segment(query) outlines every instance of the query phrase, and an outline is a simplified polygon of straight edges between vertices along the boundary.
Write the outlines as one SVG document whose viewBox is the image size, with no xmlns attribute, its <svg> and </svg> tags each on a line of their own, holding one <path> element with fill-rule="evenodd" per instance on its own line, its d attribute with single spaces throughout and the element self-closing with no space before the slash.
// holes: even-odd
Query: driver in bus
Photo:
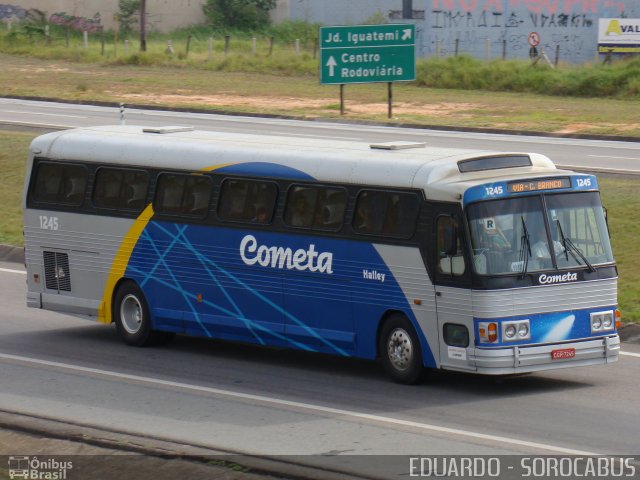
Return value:
<svg viewBox="0 0 640 480">
<path fill-rule="evenodd" d="M 548 242 L 545 225 L 541 220 L 532 222 L 530 235 L 531 237 L 531 249 L 532 257 L 541 260 L 546 260 L 551 258 L 550 252 L 548 246 Z M 554 247 L 554 251 L 556 255 L 564 252 L 564 248 L 561 242 L 554 240 L 553 243 Z"/>
</svg>

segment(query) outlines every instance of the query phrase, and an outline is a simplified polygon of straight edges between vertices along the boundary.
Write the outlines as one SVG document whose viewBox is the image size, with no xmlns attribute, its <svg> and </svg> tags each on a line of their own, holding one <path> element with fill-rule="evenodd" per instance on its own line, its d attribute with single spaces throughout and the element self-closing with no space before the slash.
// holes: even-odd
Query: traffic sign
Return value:
<svg viewBox="0 0 640 480">
<path fill-rule="evenodd" d="M 415 26 L 411 24 L 387 24 L 381 25 L 330 26 L 320 28 L 320 84 L 338 84 L 407 81 L 415 80 Z"/>
<path fill-rule="evenodd" d="M 531 47 L 536 47 L 540 44 L 541 40 L 540 35 L 536 32 L 531 32 L 529 35 L 528 40 Z"/>
</svg>

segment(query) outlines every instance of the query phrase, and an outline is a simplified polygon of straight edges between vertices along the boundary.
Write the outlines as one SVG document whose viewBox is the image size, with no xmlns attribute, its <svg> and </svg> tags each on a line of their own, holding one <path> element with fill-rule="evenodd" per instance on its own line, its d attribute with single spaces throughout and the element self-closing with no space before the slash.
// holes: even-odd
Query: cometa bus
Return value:
<svg viewBox="0 0 640 480">
<path fill-rule="evenodd" d="M 71 314 L 115 325 L 124 343 L 137 346 L 163 343 L 177 333 L 367 359 L 379 359 L 396 382 L 415 383 L 425 369 L 443 369 L 501 375 L 614 362 L 618 359 L 617 310 L 617 273 L 596 177 L 557 169 L 547 157 L 531 153 L 505 153 L 437 148 L 400 142 L 376 144 L 270 136 L 204 132 L 185 127 L 106 126 L 51 133 L 35 138 L 30 148 L 24 194 L 24 225 L 29 306 Z"/>
</svg>

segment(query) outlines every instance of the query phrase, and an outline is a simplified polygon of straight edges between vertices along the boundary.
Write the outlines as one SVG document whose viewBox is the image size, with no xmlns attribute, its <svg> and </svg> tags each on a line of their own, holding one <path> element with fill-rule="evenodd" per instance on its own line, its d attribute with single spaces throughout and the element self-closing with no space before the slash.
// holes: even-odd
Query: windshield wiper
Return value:
<svg viewBox="0 0 640 480">
<path fill-rule="evenodd" d="M 563 231 L 561 224 L 559 220 L 556 220 L 557 227 L 560 234 L 561 240 L 562 238 L 562 245 L 564 249 L 565 256 L 567 261 L 569 260 L 568 253 L 569 251 L 567 247 L 567 239 L 564 234 Z M 577 259 L 572 251 L 572 255 L 577 262 Z"/>
<path fill-rule="evenodd" d="M 531 249 L 530 238 L 526 224 L 523 216 L 521 216 L 521 221 L 523 229 L 523 234 L 521 238 L 521 248 L 519 254 L 519 260 L 522 264 L 522 268 L 520 276 L 521 279 L 524 278 L 527 272 L 528 266 L 529 257 L 532 256 Z"/>
<path fill-rule="evenodd" d="M 578 247 L 574 244 L 570 238 L 565 236 L 560 222 L 561 221 L 557 220 L 557 226 L 562 240 L 562 244 L 565 252 L 566 259 L 568 262 L 568 254 L 571 250 L 571 254 L 578 264 L 580 264 L 576 256 L 576 254 L 583 260 L 584 264 L 588 267 L 591 272 L 595 272 L 595 269 Z"/>
</svg>

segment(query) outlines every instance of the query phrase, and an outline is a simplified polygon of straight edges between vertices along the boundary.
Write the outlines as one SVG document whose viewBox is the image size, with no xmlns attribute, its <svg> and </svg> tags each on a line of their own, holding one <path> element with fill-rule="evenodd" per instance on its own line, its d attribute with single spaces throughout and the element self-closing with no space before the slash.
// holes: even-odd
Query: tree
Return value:
<svg viewBox="0 0 640 480">
<path fill-rule="evenodd" d="M 116 15 L 119 23 L 120 35 L 124 37 L 128 36 L 134 29 L 134 26 L 137 21 L 137 17 L 140 10 L 140 0 L 119 0 L 118 5 L 119 9 Z"/>
<path fill-rule="evenodd" d="M 276 0 L 207 0 L 203 6 L 203 10 L 211 26 L 215 28 L 222 28 L 229 27 L 243 29 L 255 29 L 267 26 L 270 22 L 269 12 L 276 6 Z"/>
</svg>

